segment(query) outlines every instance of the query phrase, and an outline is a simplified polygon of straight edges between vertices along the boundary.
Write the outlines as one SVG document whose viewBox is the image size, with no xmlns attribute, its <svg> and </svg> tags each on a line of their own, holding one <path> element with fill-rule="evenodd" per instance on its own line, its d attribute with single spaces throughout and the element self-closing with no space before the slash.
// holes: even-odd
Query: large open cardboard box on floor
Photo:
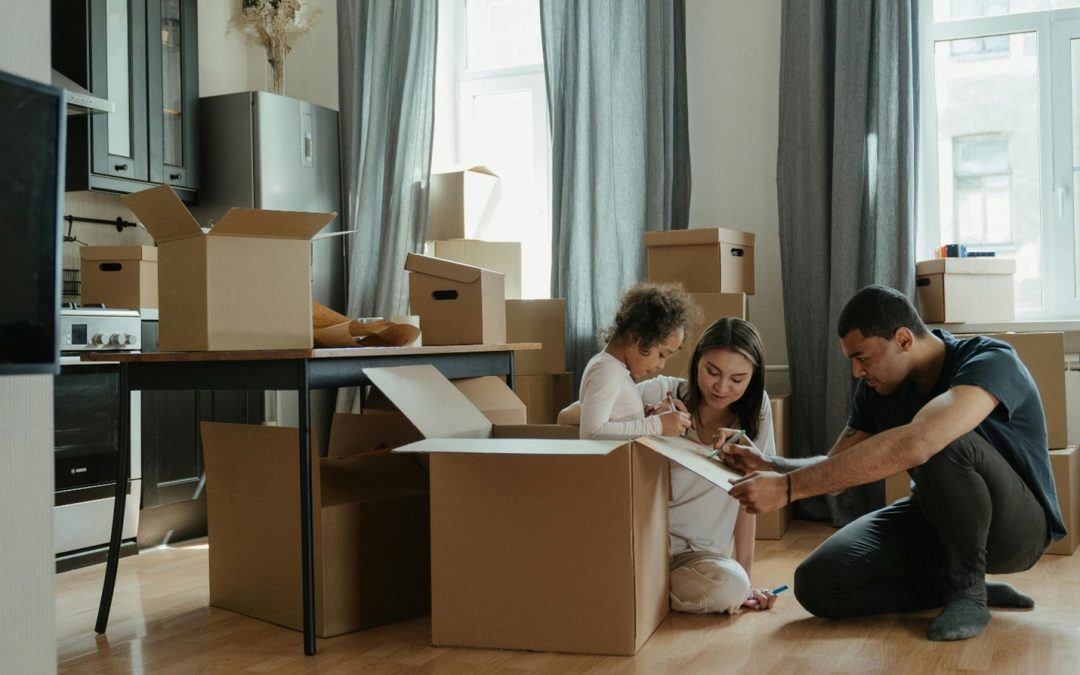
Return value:
<svg viewBox="0 0 1080 675">
<path fill-rule="evenodd" d="M 158 308 L 158 248 L 151 246 L 81 246 L 80 251 L 80 301 L 83 306 L 101 304 L 108 308 L 136 309 Z"/>
<path fill-rule="evenodd" d="M 930 323 L 994 322 L 1014 320 L 1014 299 L 1013 276 L 1015 269 L 1015 260 L 977 257 L 973 258 L 941 258 L 916 262 L 916 289 L 918 309 L 924 321 Z"/>
<path fill-rule="evenodd" d="M 506 344 L 506 312 L 503 274 L 461 263 L 410 253 L 406 257 L 405 269 L 409 272 L 409 293 L 411 313 L 419 316 L 424 345 Z"/>
<path fill-rule="evenodd" d="M 316 635 L 327 637 L 427 614 L 430 608 L 428 474 L 413 457 L 381 451 L 319 461 L 313 437 L 313 504 L 316 623 Z M 298 445 L 296 428 L 202 422 L 202 432 L 207 481 L 210 587 L 210 604 L 298 630 L 302 628 Z M 339 437 L 348 430 L 332 429 L 331 455 L 349 454 L 350 439 Z"/>
<path fill-rule="evenodd" d="M 777 456 L 784 457 L 790 457 L 790 399 L 788 395 L 770 396 L 770 402 L 773 424 L 774 438 Z M 756 538 L 766 540 L 781 539 L 790 525 L 792 518 L 792 506 L 788 505 L 777 511 L 757 515 L 756 520 Z"/>
<path fill-rule="evenodd" d="M 395 453 L 426 453 L 430 459 L 432 563 L 432 640 L 435 645 L 621 655 L 634 655 L 668 613 L 668 542 L 669 458 L 719 484 L 726 485 L 730 472 L 706 457 L 707 449 L 684 439 L 639 438 L 633 441 L 578 441 L 576 427 L 492 425 L 446 378 L 429 366 L 364 370 L 370 379 L 427 438 L 399 449 Z"/>
<path fill-rule="evenodd" d="M 207 235 L 169 186 L 160 186 L 122 197 L 123 202 L 132 210 L 158 243 L 159 347 L 162 351 L 249 350 L 262 349 L 309 349 L 313 346 L 310 239 L 337 215 L 333 213 L 290 212 L 240 208 L 230 209 Z"/>
<path fill-rule="evenodd" d="M 652 282 L 681 282 L 687 291 L 695 293 L 739 293 L 754 294 L 754 233 L 717 228 L 646 232 L 644 238 L 647 255 L 648 280 Z"/>
</svg>

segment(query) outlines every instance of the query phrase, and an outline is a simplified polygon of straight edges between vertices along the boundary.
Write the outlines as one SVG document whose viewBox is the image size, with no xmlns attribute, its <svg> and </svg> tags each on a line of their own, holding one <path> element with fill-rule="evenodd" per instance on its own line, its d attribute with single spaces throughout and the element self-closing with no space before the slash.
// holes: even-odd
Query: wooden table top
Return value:
<svg viewBox="0 0 1080 675">
<path fill-rule="evenodd" d="M 133 362 L 138 363 L 158 362 L 233 361 L 315 359 L 325 359 L 367 357 L 384 357 L 504 351 L 525 351 L 542 349 L 542 343 L 531 342 L 523 343 L 460 345 L 405 347 L 370 347 L 303 349 L 168 352 L 104 352 L 82 353 L 81 361 Z"/>
</svg>

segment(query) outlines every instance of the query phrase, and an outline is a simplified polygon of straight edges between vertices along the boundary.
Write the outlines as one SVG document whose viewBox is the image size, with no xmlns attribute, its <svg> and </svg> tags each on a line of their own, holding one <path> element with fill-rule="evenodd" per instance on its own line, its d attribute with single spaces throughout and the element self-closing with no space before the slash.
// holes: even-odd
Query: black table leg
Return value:
<svg viewBox="0 0 1080 675">
<path fill-rule="evenodd" d="M 300 360 L 299 365 L 298 411 L 299 435 L 301 540 L 304 649 L 305 655 L 312 655 L 316 653 L 315 632 L 315 617 L 313 541 L 312 458 L 310 436 L 310 395 L 308 365 L 307 360 Z"/>
<path fill-rule="evenodd" d="M 122 362 L 119 366 L 119 388 L 120 394 L 118 448 L 115 497 L 112 525 L 105 576 L 95 629 L 98 634 L 102 634 L 106 631 L 115 584 L 122 540 L 126 501 L 127 485 L 130 473 L 130 437 L 131 393 L 128 380 L 128 365 Z"/>
</svg>

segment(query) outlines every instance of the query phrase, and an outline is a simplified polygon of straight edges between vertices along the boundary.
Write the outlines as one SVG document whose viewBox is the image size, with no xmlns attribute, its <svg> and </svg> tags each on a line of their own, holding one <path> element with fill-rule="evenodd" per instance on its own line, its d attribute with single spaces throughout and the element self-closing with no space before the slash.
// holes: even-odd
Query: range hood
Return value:
<svg viewBox="0 0 1080 675">
<path fill-rule="evenodd" d="M 111 101 L 97 97 L 58 71 L 54 69 L 51 72 L 51 84 L 63 91 L 68 115 L 104 113 L 110 113 L 115 111 L 115 104 Z"/>
</svg>

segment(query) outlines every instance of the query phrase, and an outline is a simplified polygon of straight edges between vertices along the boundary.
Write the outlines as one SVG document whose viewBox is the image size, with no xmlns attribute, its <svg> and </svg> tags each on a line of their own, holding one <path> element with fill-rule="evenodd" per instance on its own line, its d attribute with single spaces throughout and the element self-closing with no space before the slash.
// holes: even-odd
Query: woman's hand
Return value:
<svg viewBox="0 0 1080 675">
<path fill-rule="evenodd" d="M 751 589 L 751 596 L 743 603 L 742 607 L 754 610 L 767 610 L 772 608 L 778 597 L 767 588 L 760 588 L 758 589 Z"/>
<path fill-rule="evenodd" d="M 691 418 L 687 413 L 680 411 L 669 412 L 660 413 L 659 417 L 662 425 L 662 435 L 667 436 L 680 436 L 693 426 Z"/>
<path fill-rule="evenodd" d="M 744 436 L 741 430 L 721 428 L 713 436 L 713 447 L 719 450 L 718 458 L 726 465 L 743 474 L 747 474 L 756 471 L 767 471 L 773 468 L 768 458 L 754 445 L 752 441 Z M 734 443 L 728 441 L 737 435 L 739 436 Z"/>
</svg>

